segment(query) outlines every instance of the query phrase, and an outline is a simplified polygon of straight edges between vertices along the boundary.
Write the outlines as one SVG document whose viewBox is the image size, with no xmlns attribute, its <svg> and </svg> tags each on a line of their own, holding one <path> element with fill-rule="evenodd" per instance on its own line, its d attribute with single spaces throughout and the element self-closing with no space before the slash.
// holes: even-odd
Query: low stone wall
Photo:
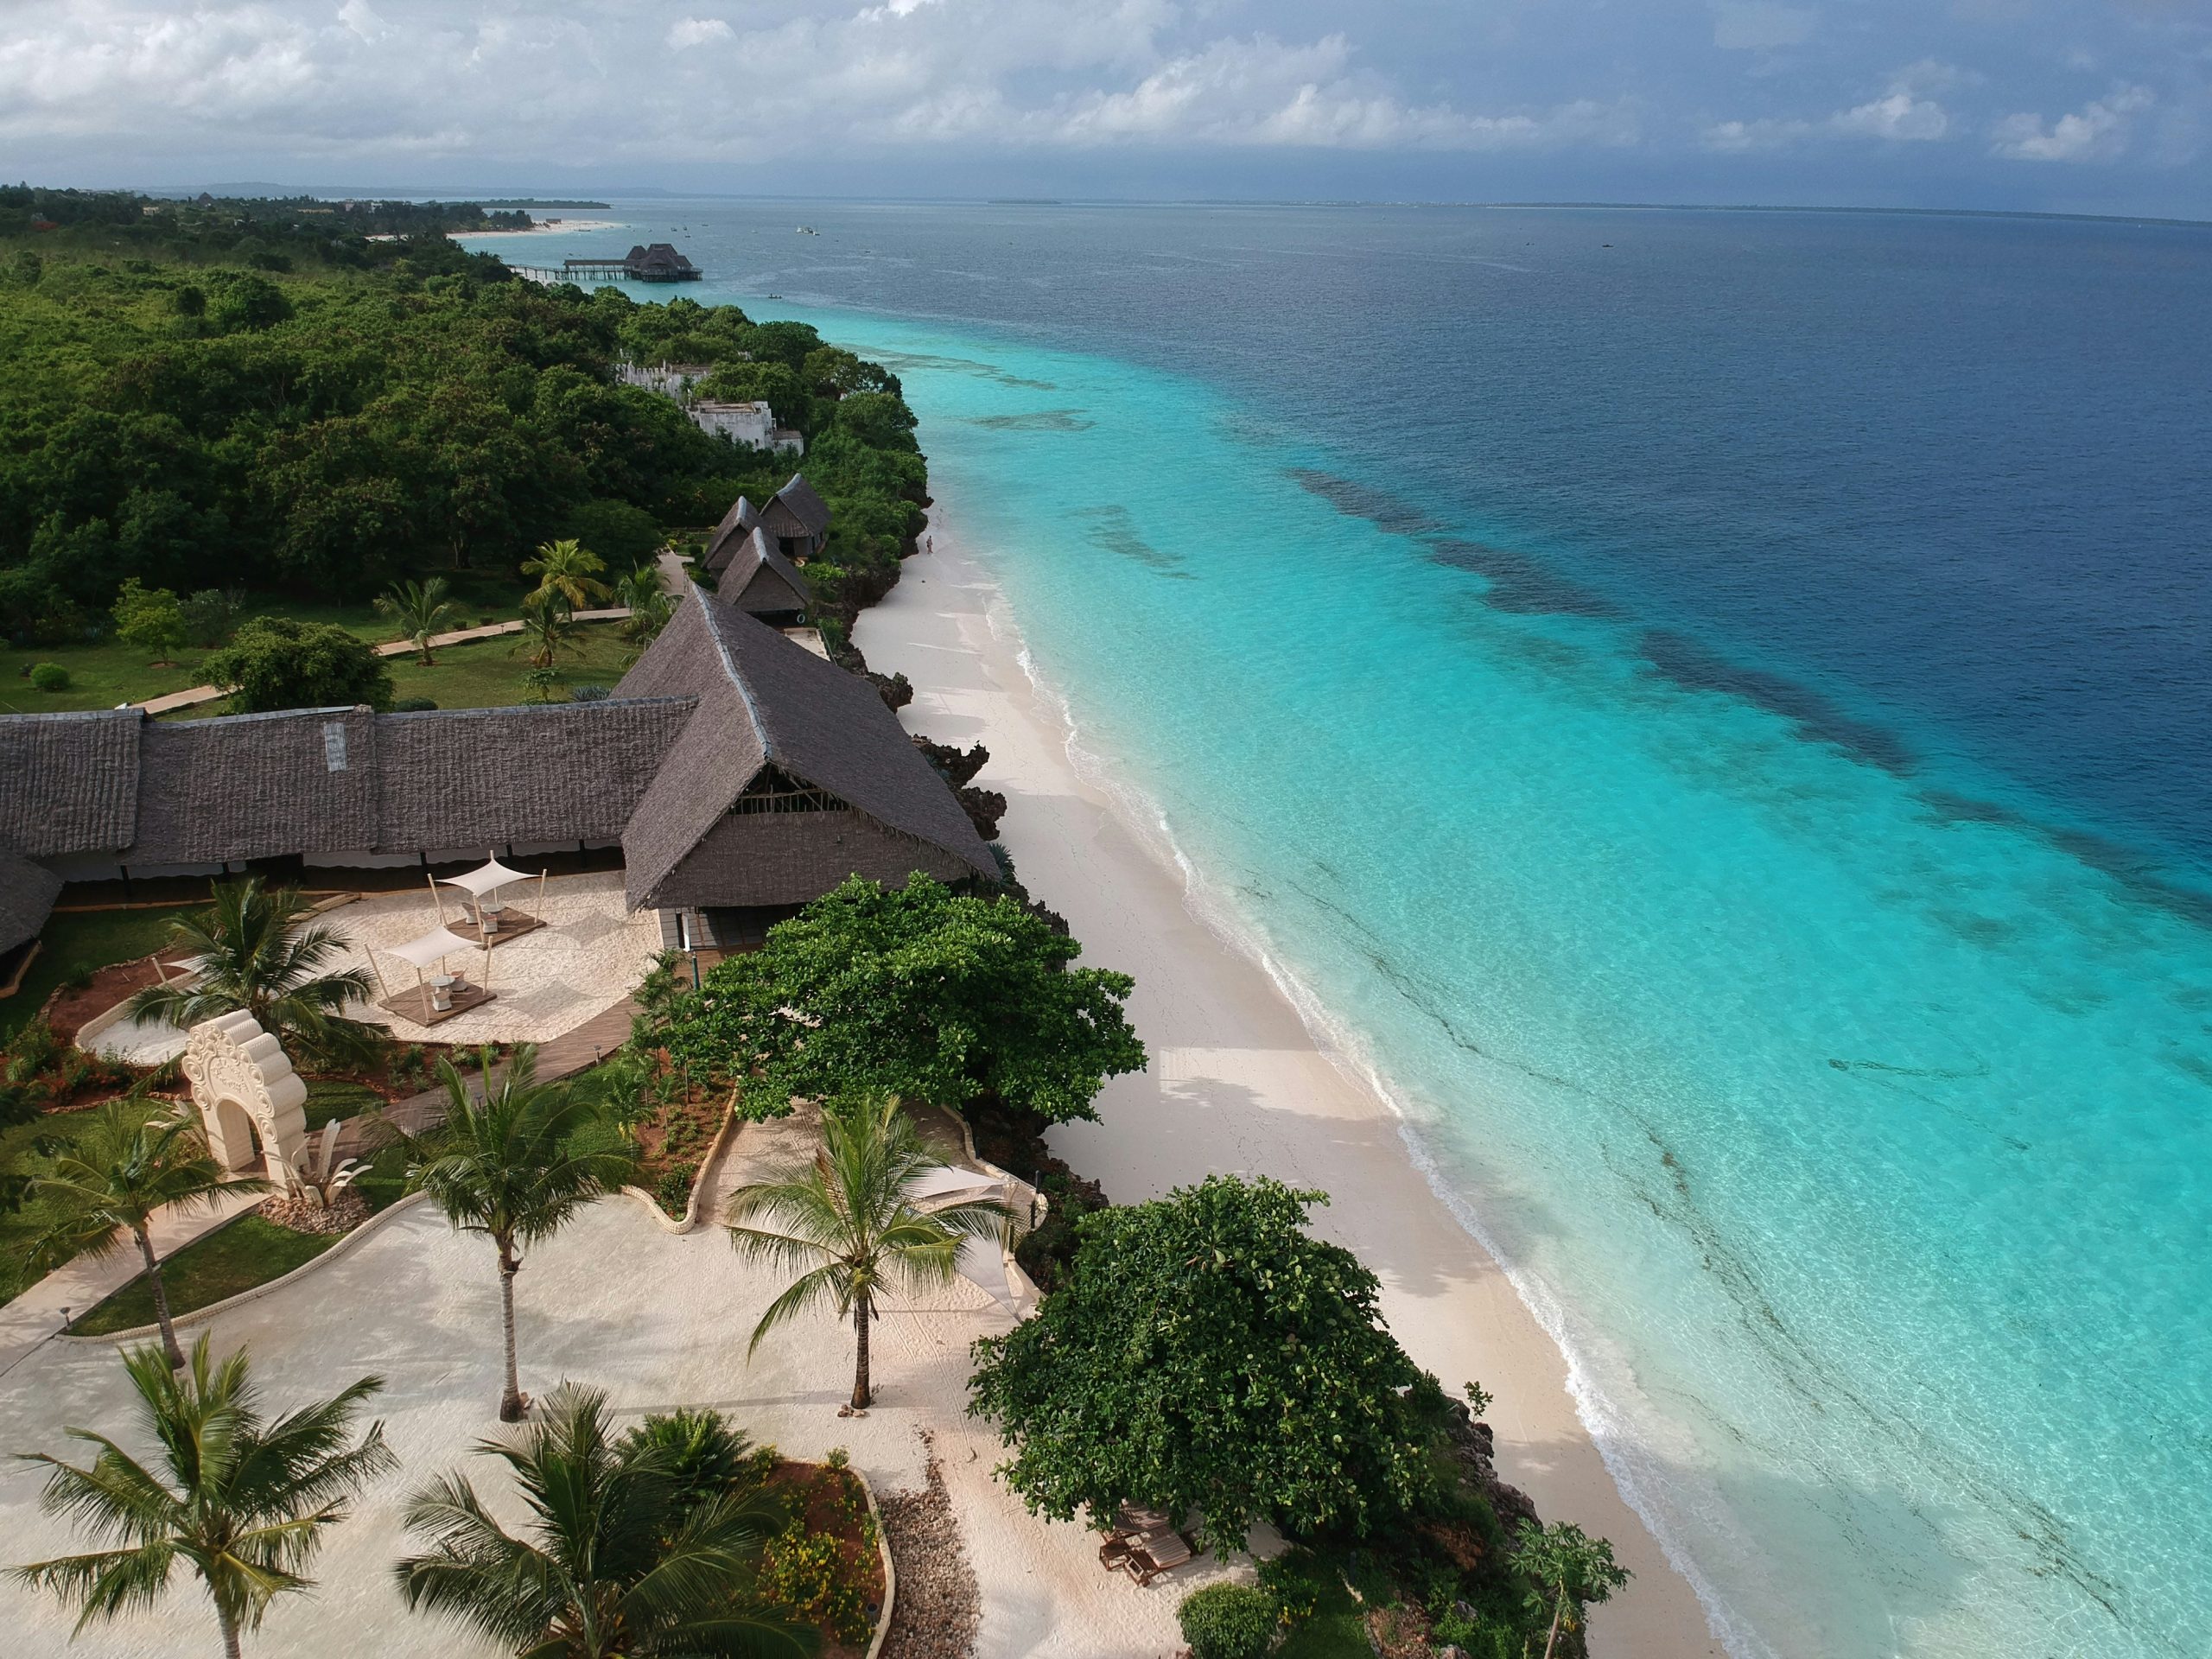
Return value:
<svg viewBox="0 0 2212 1659">
<path fill-rule="evenodd" d="M 729 1112 L 709 1145 L 695 1176 L 684 1215 L 679 1221 L 670 1218 L 655 1195 L 640 1187 L 625 1185 L 620 1192 L 640 1201 L 664 1230 L 678 1235 L 689 1233 L 697 1227 L 702 1197 L 721 1158 L 743 1122 L 734 1112 Z"/>
</svg>

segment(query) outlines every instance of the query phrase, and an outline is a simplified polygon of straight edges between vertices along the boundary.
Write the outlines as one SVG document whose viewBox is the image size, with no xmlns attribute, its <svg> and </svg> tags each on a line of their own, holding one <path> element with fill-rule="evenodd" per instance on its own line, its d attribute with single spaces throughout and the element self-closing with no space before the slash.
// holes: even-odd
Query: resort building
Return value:
<svg viewBox="0 0 2212 1659">
<path fill-rule="evenodd" d="M 715 372 L 712 364 L 678 364 L 664 361 L 657 365 L 642 365 L 627 362 L 617 364 L 615 372 L 618 382 L 654 392 L 683 404 L 689 402 L 696 385 Z"/>
<path fill-rule="evenodd" d="M 563 270 L 572 279 L 608 276 L 645 282 L 661 283 L 700 280 L 703 274 L 689 258 L 667 243 L 636 245 L 620 260 L 603 257 L 571 257 L 563 260 Z"/>
<path fill-rule="evenodd" d="M 135 709 L 0 717 L 0 954 L 35 938 L 66 881 L 278 869 L 380 868 L 601 849 L 620 850 L 629 908 L 658 910 L 669 945 L 722 948 L 755 940 L 765 927 L 855 874 L 892 883 L 918 869 L 944 880 L 998 880 L 999 867 L 954 796 L 871 686 L 695 586 L 659 637 L 603 702 L 388 714 L 347 707 L 163 723 Z"/>
<path fill-rule="evenodd" d="M 686 404 L 689 416 L 702 430 L 753 449 L 798 454 L 804 453 L 804 440 L 795 429 L 775 426 L 771 405 L 765 400 L 735 402 L 696 399 Z"/>
<path fill-rule="evenodd" d="M 717 595 L 737 608 L 779 629 L 805 626 L 815 601 L 804 573 L 786 557 L 757 523 L 744 534 L 720 534 L 702 563 L 702 568 L 715 577 Z"/>
</svg>

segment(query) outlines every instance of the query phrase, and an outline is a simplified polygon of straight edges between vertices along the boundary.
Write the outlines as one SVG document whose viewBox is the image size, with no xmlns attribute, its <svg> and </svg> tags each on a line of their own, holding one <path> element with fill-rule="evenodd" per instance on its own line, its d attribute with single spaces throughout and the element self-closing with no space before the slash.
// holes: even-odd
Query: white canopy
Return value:
<svg viewBox="0 0 2212 1659">
<path fill-rule="evenodd" d="M 957 1256 L 957 1270 L 961 1276 L 981 1287 L 1004 1307 L 1014 1308 L 1013 1293 L 1007 1276 L 1002 1249 L 997 1240 L 971 1236 L 963 1239 Z"/>
<path fill-rule="evenodd" d="M 942 1166 L 928 1171 L 913 1179 L 904 1190 L 910 1199 L 923 1204 L 955 1194 L 974 1193 L 977 1196 L 1003 1196 L 994 1192 L 1000 1185 L 999 1179 L 976 1171 L 950 1166 Z"/>
<path fill-rule="evenodd" d="M 416 939 L 391 948 L 391 952 L 419 969 L 427 969 L 448 955 L 476 950 L 479 947 L 472 942 L 441 927 Z"/>
<path fill-rule="evenodd" d="M 461 887 L 474 896 L 479 897 L 507 883 L 531 879 L 525 874 L 504 866 L 493 856 L 484 866 L 457 876 L 442 878 L 443 883 Z"/>
</svg>

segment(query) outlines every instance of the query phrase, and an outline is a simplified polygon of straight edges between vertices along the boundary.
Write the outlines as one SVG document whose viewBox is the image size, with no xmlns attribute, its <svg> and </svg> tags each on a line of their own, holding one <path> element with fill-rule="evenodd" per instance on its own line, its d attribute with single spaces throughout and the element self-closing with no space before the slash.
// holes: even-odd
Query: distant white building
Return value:
<svg viewBox="0 0 2212 1659">
<path fill-rule="evenodd" d="M 753 449 L 796 454 L 803 453 L 803 440 L 796 431 L 775 426 L 771 405 L 766 401 L 724 402 L 696 399 L 689 405 L 688 411 L 694 423 L 708 432 Z"/>
<path fill-rule="evenodd" d="M 617 378 L 623 384 L 639 387 L 686 404 L 690 402 L 694 387 L 713 372 L 713 365 L 692 364 L 674 364 L 664 361 L 653 366 L 625 362 L 617 365 Z"/>
</svg>

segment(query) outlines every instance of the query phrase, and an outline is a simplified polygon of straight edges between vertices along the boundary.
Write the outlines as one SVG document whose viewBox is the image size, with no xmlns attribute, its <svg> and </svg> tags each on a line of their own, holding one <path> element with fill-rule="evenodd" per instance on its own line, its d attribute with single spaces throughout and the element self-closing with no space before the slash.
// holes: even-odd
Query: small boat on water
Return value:
<svg viewBox="0 0 2212 1659">
<path fill-rule="evenodd" d="M 815 227 L 802 226 L 797 228 L 796 233 L 806 235 L 817 235 L 821 233 Z"/>
</svg>

